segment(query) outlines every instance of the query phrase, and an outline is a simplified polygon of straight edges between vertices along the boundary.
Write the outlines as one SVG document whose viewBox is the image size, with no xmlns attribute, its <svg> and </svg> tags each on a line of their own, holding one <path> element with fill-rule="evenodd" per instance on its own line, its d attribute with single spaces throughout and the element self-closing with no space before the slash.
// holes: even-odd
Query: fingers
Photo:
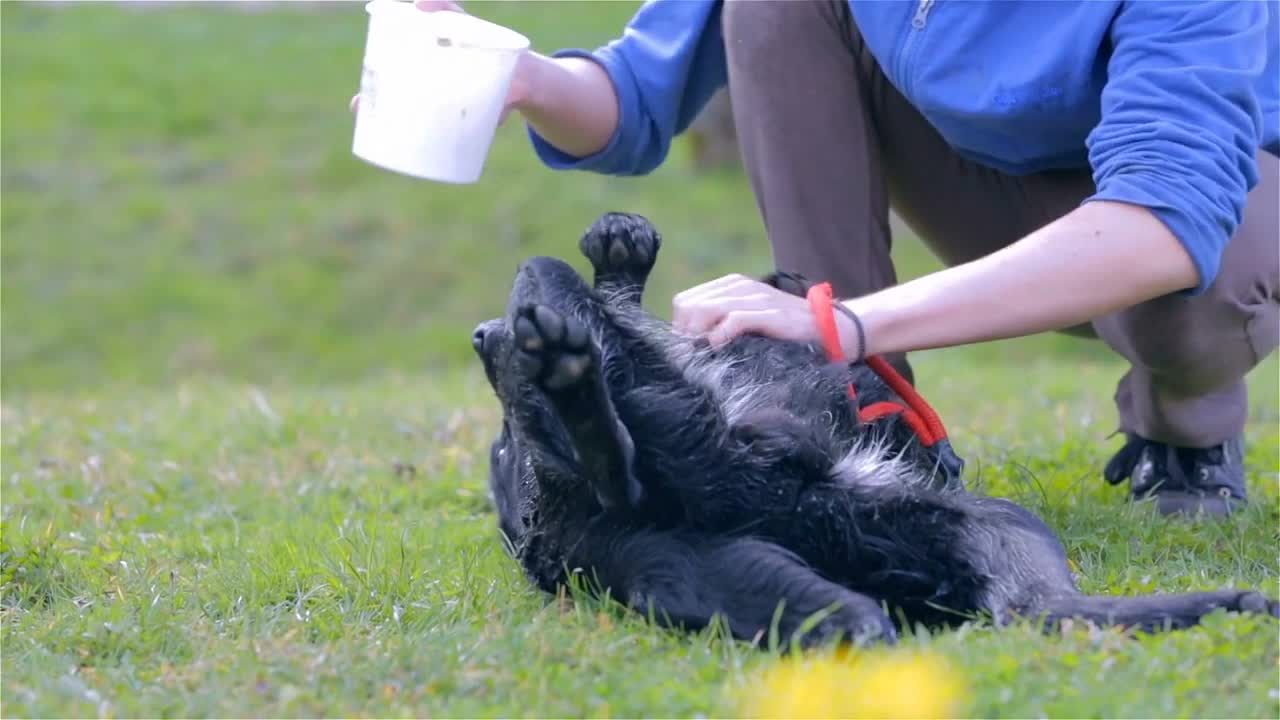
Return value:
<svg viewBox="0 0 1280 720">
<path fill-rule="evenodd" d="M 740 275 L 728 275 L 679 293 L 673 301 L 673 329 L 682 334 L 706 337 L 715 346 L 720 346 L 743 334 L 752 333 L 780 339 L 804 340 L 816 336 L 816 327 L 806 301 L 776 289 L 757 280 Z"/>
<path fill-rule="evenodd" d="M 751 333 L 769 336 L 779 335 L 779 326 L 782 315 L 781 311 L 773 308 L 761 309 L 731 310 L 707 333 L 706 337 L 713 347 L 720 347 L 741 335 Z"/>
<path fill-rule="evenodd" d="M 723 311 L 716 312 L 715 300 L 738 297 L 753 293 L 748 289 L 751 284 L 750 279 L 738 274 L 733 274 L 721 277 L 678 293 L 673 299 L 673 326 L 677 331 L 692 334 L 701 334 L 717 322 Z"/>
<path fill-rule="evenodd" d="M 706 335 L 733 313 L 750 312 L 771 308 L 775 303 L 775 299 L 767 294 L 746 289 L 745 294 L 730 294 L 724 293 L 714 296 L 704 296 L 684 305 L 681 310 L 681 320 L 677 328 L 679 332 L 691 335 Z"/>
<path fill-rule="evenodd" d="M 354 113 L 357 110 L 359 102 L 359 93 L 353 95 L 349 102 L 349 110 Z"/>
<path fill-rule="evenodd" d="M 673 328 L 678 332 L 695 335 L 703 334 L 718 322 L 725 312 L 735 309 L 746 309 L 742 302 L 750 296 L 760 294 L 758 288 L 752 288 L 750 279 L 736 274 L 719 278 L 681 292 L 673 298 Z"/>
</svg>

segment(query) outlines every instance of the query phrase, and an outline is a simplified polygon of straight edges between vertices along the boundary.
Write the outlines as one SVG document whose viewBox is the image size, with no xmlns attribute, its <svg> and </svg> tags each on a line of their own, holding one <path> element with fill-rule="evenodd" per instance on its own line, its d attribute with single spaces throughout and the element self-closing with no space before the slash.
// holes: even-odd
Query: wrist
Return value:
<svg viewBox="0 0 1280 720">
<path fill-rule="evenodd" d="M 868 351 L 868 341 L 865 324 L 860 316 L 850 308 L 846 301 L 838 301 L 832 302 L 838 335 L 844 356 L 852 362 L 860 362 L 870 355 Z"/>
<path fill-rule="evenodd" d="M 903 352 L 916 348 L 897 347 L 902 341 L 896 328 L 902 325 L 902 309 L 881 302 L 880 293 L 837 301 L 837 305 L 848 313 L 856 317 L 861 327 L 861 335 L 863 358 L 890 353 Z M 851 319 L 847 319 L 847 332 L 842 328 L 842 342 L 847 356 L 852 358 L 859 349 L 857 346 L 859 341 L 858 330 Z M 837 317 L 843 317 L 845 313 L 837 312 Z"/>
<path fill-rule="evenodd" d="M 521 56 L 517 64 L 508 98 L 508 105 L 522 113 L 541 114 L 557 114 L 583 100 L 582 96 L 599 76 L 609 83 L 604 68 L 592 59 L 576 56 L 554 57 L 527 49 Z"/>
<path fill-rule="evenodd" d="M 523 114 L 545 104 L 543 85 L 546 84 L 539 79 L 546 75 L 546 64 L 555 62 L 547 56 L 528 49 L 519 57 L 508 94 L 508 107 Z"/>
</svg>

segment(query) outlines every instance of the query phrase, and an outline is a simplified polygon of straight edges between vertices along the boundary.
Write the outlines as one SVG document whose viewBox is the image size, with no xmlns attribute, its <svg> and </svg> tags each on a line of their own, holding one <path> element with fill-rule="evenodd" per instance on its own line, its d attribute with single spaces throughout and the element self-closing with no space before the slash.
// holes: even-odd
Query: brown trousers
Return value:
<svg viewBox="0 0 1280 720">
<path fill-rule="evenodd" d="M 830 281 L 839 297 L 860 296 L 897 282 L 891 259 L 890 205 L 946 265 L 961 264 L 997 250 L 1074 209 L 1095 189 L 1088 170 L 1013 177 L 961 158 L 888 81 L 861 40 L 845 0 L 804 1 L 730 0 L 724 7 L 723 24 L 735 121 L 747 170 L 778 267 Z M 1178 446 L 1208 448 L 1242 432 L 1248 410 L 1244 376 L 1276 347 L 1280 333 L 1280 231 L 1277 218 L 1280 166 L 1274 155 L 1259 154 L 1262 181 L 1249 195 L 1244 221 L 1228 247 L 1217 280 L 1207 292 L 1197 297 L 1174 295 L 1154 299 L 1067 332 L 1100 338 L 1132 365 L 1119 382 L 1115 397 L 1122 429 Z M 893 357 L 894 364 L 911 372 L 904 357 Z M 1116 269 L 1116 281 L 1124 282 L 1124 268 Z"/>
</svg>

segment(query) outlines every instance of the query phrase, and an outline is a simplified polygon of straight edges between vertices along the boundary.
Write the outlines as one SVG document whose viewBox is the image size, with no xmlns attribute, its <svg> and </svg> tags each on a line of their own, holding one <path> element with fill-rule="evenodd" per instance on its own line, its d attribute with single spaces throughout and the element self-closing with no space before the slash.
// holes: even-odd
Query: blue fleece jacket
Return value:
<svg viewBox="0 0 1280 720">
<path fill-rule="evenodd" d="M 1078 2 L 976 2 L 965 0 L 850 0 L 852 12 L 866 43 L 888 78 L 961 155 L 1015 176 L 1062 168 L 1092 168 L 1097 193 L 1089 198 L 1129 202 L 1150 208 L 1187 248 L 1199 272 L 1199 285 L 1189 292 L 1202 293 L 1216 277 L 1224 248 L 1240 222 L 1247 194 L 1258 181 L 1256 154 L 1260 147 L 1280 156 L 1280 1 L 1085 0 Z M 593 57 L 606 69 L 619 95 L 620 125 L 604 150 L 585 158 L 569 157 L 529 130 L 537 154 L 548 167 L 621 175 L 647 175 L 665 160 L 673 137 L 684 131 L 727 76 L 718 0 L 650 0 L 635 14 L 620 37 L 592 51 L 570 48 L 555 55 Z"/>
</svg>

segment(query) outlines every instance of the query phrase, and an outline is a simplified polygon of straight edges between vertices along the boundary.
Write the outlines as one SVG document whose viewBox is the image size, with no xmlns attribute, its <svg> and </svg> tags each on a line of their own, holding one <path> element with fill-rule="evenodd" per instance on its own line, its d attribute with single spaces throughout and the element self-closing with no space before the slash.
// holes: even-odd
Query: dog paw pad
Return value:
<svg viewBox="0 0 1280 720">
<path fill-rule="evenodd" d="M 529 318 L 521 316 L 516 318 L 514 332 L 519 347 L 523 350 L 531 353 L 541 351 L 544 345 L 544 339 L 538 329 Z"/>
<path fill-rule="evenodd" d="M 514 322 L 515 341 L 520 351 L 518 361 L 526 374 L 548 390 L 563 390 L 584 377 L 593 363 L 589 348 L 589 335 L 585 326 L 574 318 L 566 317 L 548 306 L 535 305 L 520 308 Z"/>
<path fill-rule="evenodd" d="M 535 307 L 533 316 L 542 337 L 549 343 L 557 343 L 562 340 L 565 330 L 565 321 L 559 314 L 547 307 L 539 305 Z"/>
<path fill-rule="evenodd" d="M 567 354 L 559 357 L 553 366 L 551 371 L 543 381 L 548 388 L 557 390 L 562 389 L 576 382 L 583 376 L 590 365 L 590 358 L 584 354 Z"/>
<path fill-rule="evenodd" d="M 630 257 L 626 245 L 615 239 L 608 246 L 607 257 L 610 264 L 615 267 L 623 266 Z"/>
<path fill-rule="evenodd" d="M 643 276 L 651 269 L 661 244 L 661 237 L 649 221 L 642 216 L 624 213 L 607 213 L 595 221 L 581 239 L 580 249 L 596 271 L 603 274 L 628 273 Z"/>
<path fill-rule="evenodd" d="M 576 351 L 586 351 L 588 347 L 589 337 L 586 327 L 582 323 L 576 322 L 566 323 L 565 333 L 563 340 L 563 344 L 567 347 Z"/>
</svg>

